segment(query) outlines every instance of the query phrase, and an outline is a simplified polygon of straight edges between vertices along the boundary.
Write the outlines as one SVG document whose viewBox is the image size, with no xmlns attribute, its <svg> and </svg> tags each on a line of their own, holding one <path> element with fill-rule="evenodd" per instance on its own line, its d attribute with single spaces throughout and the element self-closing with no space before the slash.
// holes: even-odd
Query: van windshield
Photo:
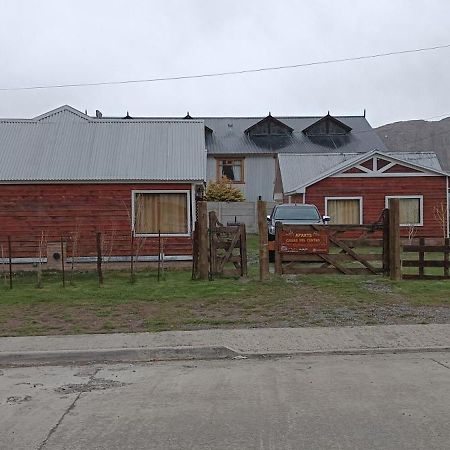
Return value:
<svg viewBox="0 0 450 450">
<path fill-rule="evenodd" d="M 320 216 L 316 208 L 312 206 L 299 206 L 297 207 L 293 206 L 291 207 L 280 207 L 276 209 L 274 218 L 277 220 L 301 220 L 316 221 L 320 221 Z"/>
</svg>

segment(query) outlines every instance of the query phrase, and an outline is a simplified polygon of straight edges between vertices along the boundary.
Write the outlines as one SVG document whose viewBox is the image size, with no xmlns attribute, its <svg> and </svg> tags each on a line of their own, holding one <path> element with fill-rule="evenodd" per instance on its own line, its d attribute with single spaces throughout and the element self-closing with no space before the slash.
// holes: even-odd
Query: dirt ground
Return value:
<svg viewBox="0 0 450 450">
<path fill-rule="evenodd" d="M 288 290 L 266 297 L 260 296 L 228 299 L 174 300 L 161 301 L 131 300 L 125 302 L 106 304 L 93 301 L 89 304 L 77 304 L 50 302 L 40 302 L 29 304 L 3 305 L 0 310 L 0 336 L 21 335 L 131 332 L 173 330 L 188 330 L 206 328 L 280 327 L 315 326 L 341 326 L 387 324 L 450 323 L 450 309 L 448 304 L 418 305 L 411 304 L 404 296 L 394 293 L 388 285 L 370 280 L 362 284 L 369 297 L 373 292 L 373 298 L 368 300 L 366 296 L 355 294 L 351 299 L 341 295 L 336 295 L 326 290 L 301 284 L 301 289 Z"/>
</svg>

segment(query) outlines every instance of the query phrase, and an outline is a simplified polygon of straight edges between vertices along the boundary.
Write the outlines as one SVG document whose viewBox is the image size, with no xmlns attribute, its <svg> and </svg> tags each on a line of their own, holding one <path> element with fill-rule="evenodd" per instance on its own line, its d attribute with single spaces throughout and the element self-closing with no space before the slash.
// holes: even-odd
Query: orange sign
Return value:
<svg viewBox="0 0 450 450">
<path fill-rule="evenodd" d="M 282 253 L 300 253 L 304 254 L 327 253 L 329 252 L 329 245 L 328 234 L 323 231 L 294 231 L 280 230 L 279 243 L 279 251 Z"/>
</svg>

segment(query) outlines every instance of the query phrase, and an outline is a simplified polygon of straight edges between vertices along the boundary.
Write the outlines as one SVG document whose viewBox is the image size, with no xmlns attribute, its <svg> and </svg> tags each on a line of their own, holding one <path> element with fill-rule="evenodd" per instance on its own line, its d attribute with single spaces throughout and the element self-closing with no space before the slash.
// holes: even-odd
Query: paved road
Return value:
<svg viewBox="0 0 450 450">
<path fill-rule="evenodd" d="M 4 368 L 0 371 L 0 449 L 11 449 L 252 449 L 449 449 L 450 438 L 450 353 L 417 353 L 392 355 L 318 356 L 271 359 L 250 359 L 105 365 L 101 366 Z"/>
</svg>

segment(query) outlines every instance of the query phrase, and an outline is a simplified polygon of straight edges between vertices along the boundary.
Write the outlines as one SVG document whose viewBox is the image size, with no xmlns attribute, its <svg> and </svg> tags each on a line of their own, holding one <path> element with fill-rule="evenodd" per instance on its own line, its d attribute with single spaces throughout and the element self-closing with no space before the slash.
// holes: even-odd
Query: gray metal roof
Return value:
<svg viewBox="0 0 450 450">
<path fill-rule="evenodd" d="M 206 157 L 203 120 L 157 120 L 151 119 L 133 120 L 92 118 L 68 106 L 64 106 L 32 119 L 0 119 L 0 182 L 59 181 L 178 181 L 206 180 Z"/>
<path fill-rule="evenodd" d="M 401 161 L 444 174 L 436 154 L 432 152 L 381 152 L 375 151 L 363 156 L 359 153 L 333 153 L 311 154 L 287 154 L 279 153 L 278 158 L 284 193 L 290 193 L 298 190 L 332 174 L 336 173 L 348 166 L 357 162 L 362 158 L 370 158 L 372 154 L 378 153 L 392 158 Z"/>
<path fill-rule="evenodd" d="M 244 154 L 304 153 L 344 152 L 351 153 L 367 152 L 376 149 L 383 151 L 389 151 L 364 116 L 335 116 L 335 118 L 353 129 L 345 136 L 334 136 L 308 137 L 301 131 L 318 121 L 322 117 L 282 117 L 276 116 L 276 118 L 293 129 L 292 133 L 287 136 L 250 137 L 243 132 L 264 118 L 262 117 L 238 118 L 234 117 L 203 117 L 206 126 L 213 130 L 213 133 L 208 133 L 206 137 L 206 145 L 208 154 Z"/>
</svg>

